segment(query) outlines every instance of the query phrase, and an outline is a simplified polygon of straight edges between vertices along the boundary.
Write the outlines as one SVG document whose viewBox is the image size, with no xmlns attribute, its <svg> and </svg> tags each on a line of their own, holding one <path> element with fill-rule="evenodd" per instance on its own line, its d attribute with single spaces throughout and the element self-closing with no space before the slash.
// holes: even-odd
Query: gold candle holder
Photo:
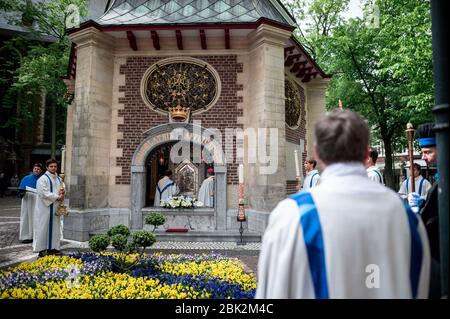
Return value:
<svg viewBox="0 0 450 319">
<path fill-rule="evenodd" d="M 56 212 L 56 216 L 67 216 L 68 214 L 68 209 L 66 205 L 65 206 L 63 202 L 61 202 L 57 208 Z M 63 192 L 65 192 L 65 188 L 64 179 L 65 175 L 66 174 L 62 173 L 58 175 L 61 179 L 60 195 Z"/>
</svg>

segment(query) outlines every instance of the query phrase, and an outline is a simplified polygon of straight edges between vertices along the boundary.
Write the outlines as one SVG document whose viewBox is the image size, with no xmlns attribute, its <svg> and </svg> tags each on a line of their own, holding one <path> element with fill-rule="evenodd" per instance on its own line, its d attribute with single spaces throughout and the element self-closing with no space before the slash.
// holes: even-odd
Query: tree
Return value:
<svg viewBox="0 0 450 319">
<path fill-rule="evenodd" d="M 65 129 L 66 107 L 68 103 L 65 85 L 62 78 L 66 76 L 70 49 L 70 42 L 66 35 L 66 27 L 72 25 L 78 14 L 82 16 L 87 14 L 85 0 L 68 0 L 46 1 L 36 3 L 29 0 L 0 0 L 0 10 L 8 13 L 9 23 L 26 28 L 30 33 L 13 38 L 5 43 L 1 49 L 20 52 L 20 61 L 15 69 L 10 67 L 10 73 L 0 78 L 1 83 L 7 83 L 8 87 L 3 100 L 3 107 L 16 110 L 3 126 L 19 129 L 33 129 L 27 123 L 36 116 L 38 111 L 36 107 L 38 97 L 45 95 L 47 100 L 52 104 L 52 108 L 63 111 L 58 113 L 56 126 L 58 130 L 53 143 L 53 154 L 56 143 L 63 144 L 65 139 Z"/>
<path fill-rule="evenodd" d="M 305 19 L 305 12 L 310 14 L 310 23 L 306 33 L 300 33 L 299 41 L 308 43 L 307 48 L 327 73 L 333 74 L 327 92 L 327 109 L 335 108 L 340 100 L 344 101 L 344 106 L 358 112 L 366 118 L 372 130 L 373 141 L 382 139 L 385 152 L 385 174 L 387 186 L 394 187 L 393 161 L 393 153 L 405 147 L 404 131 L 407 122 L 411 122 L 416 126 L 421 123 L 432 119 L 431 109 L 433 99 L 430 2 L 421 0 L 389 0 L 365 1 L 366 19 L 357 18 L 346 21 L 340 18 L 340 14 L 348 6 L 348 1 L 321 0 L 291 0 L 301 5 L 308 4 L 308 8 L 298 9 L 301 19 Z M 375 21 L 368 21 L 366 14 L 371 11 L 376 15 Z"/>
<path fill-rule="evenodd" d="M 313 59 L 317 59 L 321 56 L 326 55 L 322 52 L 326 47 L 323 42 L 331 35 L 334 28 L 342 24 L 344 20 L 341 13 L 347 9 L 348 7 L 349 0 L 336 0 L 332 1 L 326 0 L 284 0 L 286 6 L 297 21 L 302 21 L 302 25 L 297 23 L 297 28 L 294 33 L 295 35 L 306 49 Z"/>
<path fill-rule="evenodd" d="M 393 153 L 405 147 L 404 131 L 408 121 L 416 125 L 433 118 L 430 110 L 433 103 L 432 56 L 431 45 L 431 23 L 429 2 L 420 0 L 381 0 L 377 2 L 379 10 L 379 26 L 368 25 L 361 19 L 353 19 L 335 29 L 327 45 L 333 47 L 332 70 L 334 76 L 327 94 L 327 106 L 334 108 L 338 103 L 338 99 L 345 101 L 346 106 L 362 114 L 368 121 L 373 131 L 374 138 L 382 139 L 385 152 L 385 169 L 386 185 L 393 188 L 395 183 L 393 169 Z"/>
</svg>

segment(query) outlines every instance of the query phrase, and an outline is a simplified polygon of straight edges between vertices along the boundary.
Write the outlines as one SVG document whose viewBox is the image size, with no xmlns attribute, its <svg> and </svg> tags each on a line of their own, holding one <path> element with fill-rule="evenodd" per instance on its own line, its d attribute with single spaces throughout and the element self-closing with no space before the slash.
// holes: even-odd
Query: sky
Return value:
<svg viewBox="0 0 450 319">
<path fill-rule="evenodd" d="M 347 12 L 343 13 L 343 15 L 346 19 L 350 18 L 359 17 L 363 18 L 363 13 L 360 0 L 350 0 L 349 6 L 349 10 Z"/>
</svg>

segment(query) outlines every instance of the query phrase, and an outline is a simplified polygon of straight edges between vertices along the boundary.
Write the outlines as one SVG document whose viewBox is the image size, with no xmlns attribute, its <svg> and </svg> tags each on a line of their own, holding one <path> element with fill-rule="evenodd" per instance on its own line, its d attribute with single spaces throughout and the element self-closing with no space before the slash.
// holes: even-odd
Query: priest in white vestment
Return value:
<svg viewBox="0 0 450 319">
<path fill-rule="evenodd" d="M 23 243 L 31 243 L 33 240 L 33 224 L 34 212 L 36 200 L 36 187 L 37 181 L 41 174 L 43 169 L 42 164 L 36 163 L 33 167 L 33 171 L 22 179 L 18 188 L 18 195 L 22 198 L 21 203 L 20 227 L 19 236 L 19 240 Z"/>
<path fill-rule="evenodd" d="M 314 298 L 318 299 L 337 298 L 428 298 L 430 271 L 430 253 L 427 235 L 420 217 L 412 212 L 393 191 L 368 179 L 364 164 L 369 155 L 369 130 L 364 120 L 349 110 L 336 110 L 323 117 L 315 124 L 315 154 L 325 167 L 319 185 L 311 190 L 299 192 L 280 202 L 270 215 L 268 226 L 264 235 L 258 265 L 258 281 L 256 298 Z"/>
<path fill-rule="evenodd" d="M 208 168 L 207 173 L 207 177 L 203 182 L 199 190 L 198 199 L 201 203 L 202 202 L 204 207 L 214 207 L 214 172 L 213 168 Z"/>
<path fill-rule="evenodd" d="M 60 217 L 55 215 L 58 205 L 64 201 L 64 191 L 61 191 L 62 180 L 57 175 L 57 164 L 56 160 L 48 160 L 46 163 L 47 171 L 37 180 L 37 193 L 38 195 L 36 200 L 34 224 L 33 249 L 34 252 L 39 252 L 39 256 L 43 256 L 47 254 L 59 254 L 61 233 L 60 226 Z"/>
<path fill-rule="evenodd" d="M 179 188 L 176 184 L 171 178 L 172 178 L 172 172 L 169 170 L 165 172 L 165 176 L 158 181 L 155 193 L 154 206 L 158 207 L 162 206 L 160 204 L 161 200 L 167 200 L 171 197 L 176 196 L 179 192 Z"/>
</svg>

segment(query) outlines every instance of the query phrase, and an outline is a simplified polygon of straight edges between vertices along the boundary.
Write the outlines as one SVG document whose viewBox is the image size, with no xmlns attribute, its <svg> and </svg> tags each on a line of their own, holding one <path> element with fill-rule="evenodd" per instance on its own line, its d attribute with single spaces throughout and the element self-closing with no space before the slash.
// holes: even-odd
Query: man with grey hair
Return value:
<svg viewBox="0 0 450 319">
<path fill-rule="evenodd" d="M 426 298 L 428 294 L 430 257 L 427 235 L 421 220 L 402 201 L 396 193 L 380 184 L 374 183 L 368 178 L 364 165 L 369 156 L 369 130 L 364 120 L 351 110 L 334 110 L 316 122 L 314 152 L 324 168 L 319 185 L 311 190 L 297 193 L 279 203 L 270 215 L 269 223 L 263 238 L 258 268 L 257 298 Z"/>
</svg>

